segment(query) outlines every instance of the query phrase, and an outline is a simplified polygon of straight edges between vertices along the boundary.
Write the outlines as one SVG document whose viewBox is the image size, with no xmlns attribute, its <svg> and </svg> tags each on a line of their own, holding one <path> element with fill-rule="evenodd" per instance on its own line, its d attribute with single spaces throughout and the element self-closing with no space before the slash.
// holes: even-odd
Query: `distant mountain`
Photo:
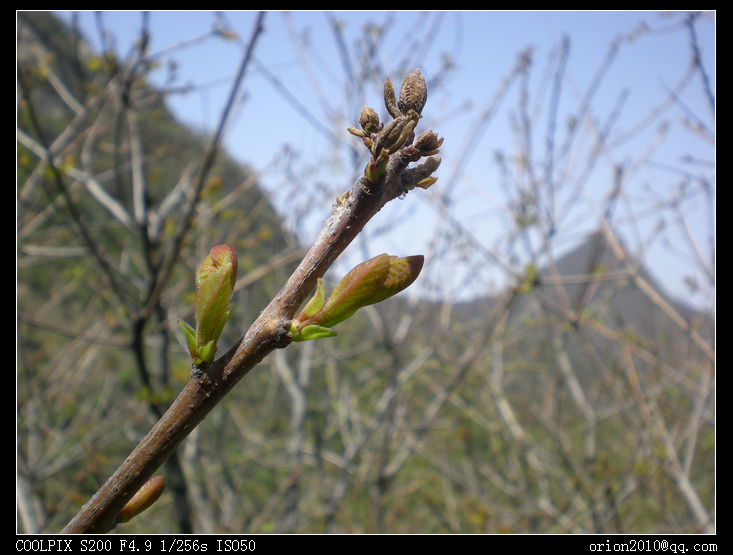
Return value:
<svg viewBox="0 0 733 555">
<path fill-rule="evenodd" d="M 555 265 L 538 268 L 536 284 L 532 289 L 519 294 L 512 304 L 508 324 L 524 328 L 523 322 L 534 322 L 535 329 L 528 334 L 527 342 L 537 341 L 546 342 L 548 336 L 541 323 L 544 318 L 558 316 L 562 319 L 569 315 L 579 323 L 586 319 L 594 319 L 606 329 L 618 334 L 629 334 L 642 344 L 650 346 L 664 360 L 672 361 L 678 356 L 677 348 L 686 342 L 681 340 L 686 334 L 680 322 L 696 330 L 709 344 L 713 346 L 714 320 L 710 315 L 700 312 L 669 297 L 642 264 L 632 258 L 625 263 L 621 261 L 600 231 L 589 235 L 578 247 L 557 260 Z M 485 317 L 498 302 L 499 295 L 455 304 L 452 313 L 459 319 L 469 320 Z M 580 345 L 570 350 L 581 367 L 588 366 L 588 361 L 582 359 Z M 626 258 L 625 248 L 621 244 L 619 254 Z M 595 341 L 605 341 L 594 334 Z"/>
</svg>

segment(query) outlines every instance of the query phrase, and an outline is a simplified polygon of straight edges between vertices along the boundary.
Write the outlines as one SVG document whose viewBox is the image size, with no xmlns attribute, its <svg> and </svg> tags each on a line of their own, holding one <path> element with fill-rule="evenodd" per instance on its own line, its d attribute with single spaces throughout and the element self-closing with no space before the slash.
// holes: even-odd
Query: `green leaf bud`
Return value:
<svg viewBox="0 0 733 555">
<path fill-rule="evenodd" d="M 238 263 L 234 249 L 227 245 L 219 245 L 212 248 L 207 256 L 197 269 L 196 276 L 196 321 L 197 327 L 194 333 L 191 327 L 183 322 L 178 323 L 184 332 L 189 350 L 195 364 L 210 363 L 214 358 L 217 348 L 217 342 L 222 332 L 231 310 L 230 300 L 233 293 L 236 282 Z"/>
<path fill-rule="evenodd" d="M 382 254 L 356 266 L 340 281 L 327 301 L 323 304 L 321 281 L 316 294 L 303 311 L 291 322 L 289 330 L 295 341 L 300 341 L 336 335 L 330 328 L 350 317 L 360 308 L 380 302 L 400 292 L 413 283 L 421 271 L 425 258 L 420 255 L 403 258 Z"/>
</svg>

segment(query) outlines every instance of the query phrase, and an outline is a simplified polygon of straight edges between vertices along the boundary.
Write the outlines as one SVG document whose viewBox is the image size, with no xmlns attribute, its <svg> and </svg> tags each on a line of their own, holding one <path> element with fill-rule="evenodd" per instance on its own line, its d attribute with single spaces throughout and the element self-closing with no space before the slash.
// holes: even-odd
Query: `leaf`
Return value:
<svg viewBox="0 0 733 555">
<path fill-rule="evenodd" d="M 312 316 L 319 312 L 323 306 L 325 297 L 323 280 L 318 277 L 316 292 L 307 304 L 301 313 L 301 315 L 307 318 Z"/>
<path fill-rule="evenodd" d="M 421 271 L 424 261 L 424 256 L 399 257 L 382 254 L 360 264 L 355 267 L 340 281 L 327 301 L 323 303 L 323 282 L 319 279 L 316 293 L 303 310 L 291 323 L 289 330 L 295 341 L 301 341 L 321 337 L 328 337 L 336 334 L 330 328 L 352 316 L 359 308 L 380 302 L 398 293 L 413 283 Z"/>
<path fill-rule="evenodd" d="M 179 326 L 184 333 L 191 358 L 197 358 L 196 335 L 196 331 L 192 327 L 182 320 L 178 320 Z"/>
<path fill-rule="evenodd" d="M 298 342 L 322 338 L 325 337 L 332 337 L 337 335 L 337 332 L 328 328 L 316 325 L 310 325 L 303 328 L 297 336 L 294 336 L 294 341 Z"/>
</svg>

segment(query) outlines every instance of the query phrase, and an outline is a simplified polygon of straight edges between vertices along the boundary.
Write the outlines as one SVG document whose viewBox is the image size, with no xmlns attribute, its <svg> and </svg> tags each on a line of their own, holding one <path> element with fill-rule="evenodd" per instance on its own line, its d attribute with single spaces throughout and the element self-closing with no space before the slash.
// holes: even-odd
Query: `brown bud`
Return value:
<svg viewBox="0 0 733 555">
<path fill-rule="evenodd" d="M 385 106 L 387 110 L 391 117 L 396 119 L 401 115 L 397 107 L 395 98 L 394 87 L 392 83 L 389 78 L 385 78 L 384 95 Z"/>
<path fill-rule="evenodd" d="M 416 124 L 415 120 L 401 116 L 388 123 L 380 133 L 374 149 L 372 153 L 375 157 L 380 158 L 384 155 L 389 155 L 402 148 L 408 139 Z"/>
<path fill-rule="evenodd" d="M 431 156 L 438 153 L 439 149 L 443 142 L 443 138 L 439 138 L 438 134 L 432 131 L 426 131 L 417 138 L 414 144 L 415 148 L 418 150 L 421 156 Z"/>
<path fill-rule="evenodd" d="M 414 110 L 417 114 L 421 114 L 427 99 L 427 89 L 425 80 L 419 69 L 417 69 L 406 77 L 402 84 L 397 105 L 400 112 L 404 115 L 408 114 L 410 110 Z"/>
<path fill-rule="evenodd" d="M 359 119 L 359 124 L 366 134 L 367 136 L 373 133 L 378 132 L 381 128 L 381 124 L 376 111 L 372 108 L 368 107 L 364 107 L 361 111 Z"/>
<path fill-rule="evenodd" d="M 412 190 L 416 187 L 427 189 L 437 181 L 437 177 L 430 175 L 437 170 L 441 162 L 441 158 L 437 156 L 433 156 L 426 158 L 419 164 L 413 168 L 410 168 L 403 173 L 403 185 L 406 191 Z"/>
</svg>

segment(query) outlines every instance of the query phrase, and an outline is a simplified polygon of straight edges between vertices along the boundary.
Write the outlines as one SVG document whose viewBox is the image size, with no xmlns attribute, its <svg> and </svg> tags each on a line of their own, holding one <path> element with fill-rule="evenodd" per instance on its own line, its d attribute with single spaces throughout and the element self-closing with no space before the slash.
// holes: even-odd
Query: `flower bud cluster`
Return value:
<svg viewBox="0 0 733 555">
<path fill-rule="evenodd" d="M 380 120 L 375 110 L 369 107 L 363 108 L 359 118 L 360 129 L 349 127 L 348 131 L 354 135 L 360 137 L 372 155 L 363 173 L 369 183 L 378 183 L 385 173 L 389 156 L 406 147 L 411 150 L 404 152 L 414 161 L 437 154 L 443 141 L 436 133 L 429 131 L 422 133 L 415 142 L 415 128 L 422 115 L 428 97 L 426 82 L 420 70 L 416 69 L 405 78 L 400 89 L 399 98 L 395 98 L 394 86 L 388 77 L 385 81 L 384 90 L 384 100 L 387 111 L 393 119 L 385 125 Z M 419 186 L 426 189 L 438 179 L 423 174 L 419 181 L 408 179 L 413 185 L 406 190 Z M 433 163 L 426 167 L 437 169 L 441 158 L 436 158 L 437 163 Z"/>
</svg>

